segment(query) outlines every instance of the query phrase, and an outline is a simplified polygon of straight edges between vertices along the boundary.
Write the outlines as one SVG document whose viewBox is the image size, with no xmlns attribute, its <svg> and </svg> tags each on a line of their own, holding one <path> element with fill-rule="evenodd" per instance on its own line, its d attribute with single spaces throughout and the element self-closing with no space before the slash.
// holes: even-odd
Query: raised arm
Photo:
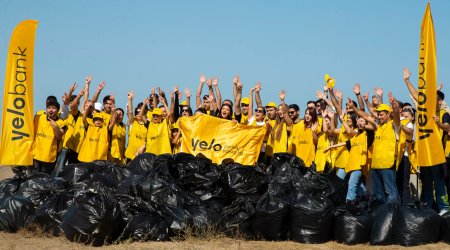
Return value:
<svg viewBox="0 0 450 250">
<path fill-rule="evenodd" d="M 376 117 L 376 114 L 373 107 L 371 102 L 369 100 L 369 93 L 367 92 L 366 91 L 363 95 L 363 99 L 368 108 L 369 113 L 374 117 Z"/>
<path fill-rule="evenodd" d="M 237 84 L 240 80 L 239 75 L 235 75 L 233 78 L 233 97 L 236 99 L 237 90 L 236 86 Z"/>
<path fill-rule="evenodd" d="M 145 112 L 147 112 L 147 108 L 150 101 L 150 99 L 148 96 L 143 102 L 143 104 L 140 110 L 139 115 L 139 116 L 145 124 L 148 124 L 148 118 L 146 116 Z"/>
<path fill-rule="evenodd" d="M 335 109 L 335 108 L 332 102 L 327 98 L 326 97 L 324 93 L 323 93 L 319 90 L 316 91 L 316 96 L 317 98 L 325 101 L 329 107 L 331 107 L 334 111 Z"/>
<path fill-rule="evenodd" d="M 289 116 L 287 110 L 288 110 L 287 106 L 285 102 L 286 92 L 285 90 L 281 90 L 279 97 L 281 102 L 283 117 L 286 123 L 287 128 L 293 124 L 293 122 Z"/>
<path fill-rule="evenodd" d="M 98 86 L 96 92 L 95 92 L 93 97 L 92 100 L 95 104 L 98 100 L 99 96 L 106 84 L 106 81 L 102 81 Z"/>
<path fill-rule="evenodd" d="M 196 105 L 195 109 L 199 108 L 200 107 L 202 103 L 201 94 L 203 86 L 206 81 L 206 77 L 203 75 L 200 76 L 200 81 L 197 89 L 196 96 Z"/>
<path fill-rule="evenodd" d="M 108 127 L 108 131 L 112 131 L 116 123 L 117 119 L 117 114 L 115 104 L 112 105 L 111 113 L 111 117 L 109 121 Z"/>
<path fill-rule="evenodd" d="M 364 119 L 370 123 L 374 129 L 377 128 L 377 125 L 373 117 L 368 114 L 365 112 L 353 106 L 353 102 L 350 101 L 349 104 L 350 108 L 352 108 L 356 114 L 358 116 Z"/>
<path fill-rule="evenodd" d="M 332 89 L 330 89 L 330 95 L 333 106 L 335 107 L 339 117 L 342 113 L 342 106 L 341 106 L 336 98 L 336 93 L 338 96 L 342 96 L 340 91 Z"/>
<path fill-rule="evenodd" d="M 395 126 L 399 127 L 400 125 L 400 111 L 398 103 L 394 97 L 393 98 L 392 92 L 389 92 L 388 94 L 390 105 L 391 103 L 392 109 L 393 121 Z"/>
<path fill-rule="evenodd" d="M 82 96 L 85 95 L 85 91 L 86 90 L 82 89 L 75 98 L 70 104 L 70 111 L 73 117 L 74 115 L 74 117 L 78 114 L 79 110 L 78 111 L 79 102 Z"/>
<path fill-rule="evenodd" d="M 416 101 L 418 98 L 418 92 L 414 87 L 410 80 L 411 73 L 408 69 L 407 67 L 404 68 L 403 77 L 405 82 L 410 93 Z"/>
<path fill-rule="evenodd" d="M 256 87 L 254 87 L 250 89 L 249 98 L 248 116 L 249 120 L 253 115 L 253 92 L 255 91 Z"/>
<path fill-rule="evenodd" d="M 85 112 L 83 114 L 82 119 L 85 129 L 88 128 L 89 124 L 87 121 L 88 112 L 89 114 L 90 112 L 93 108 L 93 102 L 89 102 L 88 107 L 87 111 L 86 109 Z"/>
<path fill-rule="evenodd" d="M 260 96 L 261 84 L 259 80 L 255 89 L 255 98 L 257 106 L 258 107 L 263 107 L 262 102 Z"/>
<path fill-rule="evenodd" d="M 234 101 L 234 113 L 237 115 L 241 114 L 241 109 L 240 104 L 242 96 L 242 92 L 243 86 L 241 82 L 239 81 L 236 85 L 236 91 L 237 89 L 236 95 L 236 99 Z"/>
<path fill-rule="evenodd" d="M 365 111 L 365 107 L 364 102 L 361 96 L 360 91 L 360 85 L 359 83 L 355 83 L 354 88 L 353 86 L 353 90 L 357 98 L 359 107 L 362 111 Z"/>
<path fill-rule="evenodd" d="M 166 100 L 165 98 L 160 96 L 159 98 L 160 104 L 161 102 L 166 110 L 166 118 L 169 118 L 170 120 L 171 114 L 171 113 L 167 105 Z"/>
<path fill-rule="evenodd" d="M 191 108 L 190 104 L 190 100 L 191 94 L 189 88 L 187 88 L 185 89 L 186 101 L 186 106 L 189 108 Z"/>
<path fill-rule="evenodd" d="M 383 89 L 378 87 L 374 87 L 374 91 L 378 97 L 380 102 L 378 103 L 383 103 Z"/>
<path fill-rule="evenodd" d="M 219 105 L 220 108 L 222 101 L 222 99 L 221 94 L 218 86 L 219 80 L 220 79 L 216 76 L 214 77 L 213 77 L 212 81 L 212 85 L 214 88 L 216 92 L 217 102 Z M 242 95 L 242 92 L 241 93 Z"/>
<path fill-rule="evenodd" d="M 344 114 L 341 114 L 339 117 L 339 119 L 344 127 L 347 134 L 349 134 L 351 136 L 355 136 L 356 134 L 355 130 L 354 130 L 348 126 L 347 122 L 344 118 Z"/>
<path fill-rule="evenodd" d="M 126 108 L 127 112 L 128 122 L 130 124 L 134 121 L 134 117 L 133 102 L 133 98 L 135 95 L 134 91 L 129 91 L 127 97 L 127 104 Z"/>
<path fill-rule="evenodd" d="M 89 92 L 90 84 L 93 76 L 89 75 L 85 78 L 84 93 L 84 97 L 80 110 L 83 114 L 84 110 L 84 108 L 89 99 Z"/>
</svg>

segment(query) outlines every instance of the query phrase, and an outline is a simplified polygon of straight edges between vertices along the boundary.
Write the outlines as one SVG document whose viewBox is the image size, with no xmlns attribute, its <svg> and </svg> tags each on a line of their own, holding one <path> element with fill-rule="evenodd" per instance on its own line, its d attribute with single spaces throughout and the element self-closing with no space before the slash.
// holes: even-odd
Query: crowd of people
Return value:
<svg viewBox="0 0 450 250">
<path fill-rule="evenodd" d="M 405 68 L 403 75 L 406 86 L 411 95 L 412 104 L 406 101 L 399 101 L 390 92 L 385 103 L 382 89 L 375 87 L 373 96 L 362 92 L 359 83 L 353 86 L 354 97 L 344 100 L 342 92 L 327 85 L 316 93 L 317 99 L 308 101 L 305 107 L 285 103 L 286 92 L 282 90 L 279 95 L 279 102 L 262 103 L 260 95 L 262 84 L 258 82 L 249 89 L 248 96 L 243 94 L 243 86 L 238 75 L 233 78 L 233 100 L 223 99 L 219 87 L 219 79 L 201 76 L 195 97 L 195 109 L 191 108 L 191 94 L 189 89 L 182 91 L 176 86 L 168 95 L 160 88 L 152 89 L 149 97 L 135 105 L 135 94 L 129 91 L 126 110 L 116 107 L 114 95 L 104 95 L 102 103 L 98 102 L 101 93 L 105 86 L 104 82 L 99 84 L 93 96 L 88 97 L 92 77 L 86 77 L 84 87 L 75 95 L 77 84 L 72 85 L 69 91 L 62 96 L 62 107 L 55 96 L 49 96 L 46 101 L 46 110 L 37 112 L 35 119 L 35 136 L 33 148 L 34 164 L 26 170 L 32 172 L 39 171 L 56 174 L 67 164 L 103 160 L 125 164 L 141 153 L 168 154 L 183 152 L 180 141 L 181 135 L 177 122 L 179 117 L 198 115 L 209 115 L 232 121 L 229 126 L 234 126 L 238 123 L 250 126 L 263 126 L 267 130 L 258 160 L 268 165 L 274 153 L 291 153 L 302 159 L 306 166 L 318 172 L 335 172 L 338 177 L 348 182 L 347 203 L 370 197 L 377 202 L 408 204 L 413 196 L 421 189 L 420 198 L 441 213 L 449 209 L 445 194 L 450 192 L 449 164 L 420 167 L 415 164 L 415 122 L 418 93 L 409 79 L 411 73 Z M 437 89 L 437 112 L 433 120 L 438 125 L 443 145 L 434 145 L 445 147 L 446 159 L 450 161 L 450 146 L 446 147 L 449 140 L 450 124 L 449 108 L 444 101 L 444 94 Z M 413 180 L 420 176 L 421 187 Z M 206 94 L 202 94 L 205 84 L 208 90 Z M 129 119 L 124 122 L 125 113 Z"/>
</svg>

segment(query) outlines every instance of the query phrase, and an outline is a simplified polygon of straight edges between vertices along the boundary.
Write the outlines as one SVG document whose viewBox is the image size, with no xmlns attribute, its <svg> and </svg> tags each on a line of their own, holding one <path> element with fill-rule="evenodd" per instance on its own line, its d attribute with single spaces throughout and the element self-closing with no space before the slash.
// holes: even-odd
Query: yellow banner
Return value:
<svg viewBox="0 0 450 250">
<path fill-rule="evenodd" d="M 236 162 L 245 165 L 255 165 L 262 145 L 265 133 L 265 126 L 249 126 L 218 118 L 207 115 L 198 115 L 189 117 L 183 117 L 179 119 L 179 127 L 182 133 L 181 147 L 181 151 L 195 155 L 201 153 L 215 163 L 220 164 L 224 159 L 231 158 Z"/>
<path fill-rule="evenodd" d="M 417 162 L 419 166 L 432 166 L 446 162 L 438 127 L 433 119 L 433 115 L 436 114 L 436 104 L 437 94 L 436 90 L 437 84 L 437 74 L 436 51 L 435 39 L 433 22 L 429 2 L 423 17 L 421 28 L 421 35 L 419 55 L 419 67 L 418 71 L 419 75 L 418 84 L 418 99 L 417 122 L 416 137 L 418 150 L 417 151 Z"/>
<path fill-rule="evenodd" d="M 2 115 L 2 133 L 0 151 L 0 165 L 14 165 L 19 166 L 32 165 L 33 161 L 32 151 L 32 147 L 34 135 L 34 128 L 33 117 L 34 113 L 33 100 L 33 62 L 35 34 L 38 22 L 34 20 L 27 20 L 20 23 L 15 29 L 12 34 L 8 50 L 8 54 L 5 75 L 5 80 Z"/>
</svg>

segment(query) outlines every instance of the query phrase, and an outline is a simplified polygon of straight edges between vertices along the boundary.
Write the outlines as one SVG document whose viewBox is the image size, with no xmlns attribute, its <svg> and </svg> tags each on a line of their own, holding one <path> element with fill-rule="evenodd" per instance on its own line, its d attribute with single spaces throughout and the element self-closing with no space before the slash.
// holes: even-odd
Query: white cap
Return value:
<svg viewBox="0 0 450 250">
<path fill-rule="evenodd" d="M 94 104 L 94 106 L 95 110 L 102 111 L 103 107 L 103 105 L 102 104 L 97 102 L 97 103 Z"/>
</svg>

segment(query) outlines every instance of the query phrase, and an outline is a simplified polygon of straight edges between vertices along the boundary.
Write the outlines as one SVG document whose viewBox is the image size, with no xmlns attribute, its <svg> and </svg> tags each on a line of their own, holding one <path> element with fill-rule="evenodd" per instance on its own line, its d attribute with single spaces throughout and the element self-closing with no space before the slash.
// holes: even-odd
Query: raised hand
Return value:
<svg viewBox="0 0 450 250">
<path fill-rule="evenodd" d="M 281 100 L 283 101 L 285 99 L 286 95 L 286 91 L 284 89 L 282 90 L 281 91 L 279 95 L 280 99 Z"/>
<path fill-rule="evenodd" d="M 354 105 L 352 99 L 350 98 L 348 98 L 348 108 L 350 109 L 354 109 Z"/>
<path fill-rule="evenodd" d="M 178 94 L 178 98 L 180 101 L 183 97 L 183 94 L 184 93 L 180 92 Z"/>
<path fill-rule="evenodd" d="M 324 85 L 323 90 L 324 88 L 324 92 L 327 92 L 329 89 L 327 85 Z"/>
<path fill-rule="evenodd" d="M 78 86 L 76 82 L 70 87 L 69 92 L 72 93 L 73 93 Z"/>
<path fill-rule="evenodd" d="M 383 93 L 383 89 L 378 87 L 374 87 L 374 91 L 377 95 L 381 97 Z"/>
<path fill-rule="evenodd" d="M 392 94 L 392 92 L 390 92 L 388 93 L 389 101 L 392 105 L 397 104 L 396 100 Z"/>
<path fill-rule="evenodd" d="M 186 98 L 190 98 L 191 96 L 191 94 L 189 88 L 186 88 L 185 91 Z"/>
<path fill-rule="evenodd" d="M 314 93 L 316 94 L 316 98 L 320 99 L 324 99 L 325 97 L 324 93 L 319 90 L 318 90 Z"/>
<path fill-rule="evenodd" d="M 92 75 L 87 75 L 89 76 L 86 76 L 85 80 L 85 84 L 88 85 L 89 85 L 92 79 Z"/>
<path fill-rule="evenodd" d="M 364 93 L 363 93 L 362 97 L 365 102 L 368 102 L 369 94 L 370 93 L 366 92 Z"/>
<path fill-rule="evenodd" d="M 110 95 L 110 100 L 111 100 L 114 105 L 115 103 L 115 96 L 112 92 Z"/>
<path fill-rule="evenodd" d="M 258 93 L 261 89 L 261 83 L 262 82 L 258 81 L 255 86 L 255 92 L 257 92 Z"/>
<path fill-rule="evenodd" d="M 214 86 L 218 86 L 219 78 L 216 76 L 215 75 L 212 79 L 212 85 Z"/>
<path fill-rule="evenodd" d="M 103 90 L 104 86 L 105 88 L 106 82 L 107 81 L 102 81 L 102 82 L 98 84 L 98 88 L 99 90 Z"/>
<path fill-rule="evenodd" d="M 239 82 L 241 81 L 237 82 L 236 86 L 238 90 L 242 90 L 243 86 L 241 82 Z"/>
<path fill-rule="evenodd" d="M 405 67 L 403 73 L 403 77 L 405 81 L 408 80 L 409 80 L 410 75 L 411 77 L 411 72 L 409 71 L 407 67 Z"/>
<path fill-rule="evenodd" d="M 128 92 L 128 96 L 127 94 L 128 99 L 133 99 L 133 98 L 135 95 L 134 91 L 132 91 Z"/>
<path fill-rule="evenodd" d="M 233 78 L 233 83 L 236 84 L 240 81 L 239 75 L 235 75 Z"/>
<path fill-rule="evenodd" d="M 66 106 L 67 105 L 70 103 L 70 98 L 69 94 L 65 93 L 64 94 L 62 97 L 63 102 Z"/>
<path fill-rule="evenodd" d="M 154 96 L 155 92 L 155 88 L 152 88 L 151 91 L 151 95 Z"/>
<path fill-rule="evenodd" d="M 343 96 L 341 91 L 336 89 L 334 89 L 333 92 L 336 97 L 340 99 L 341 97 L 342 99 L 342 95 Z"/>
<path fill-rule="evenodd" d="M 161 96 L 159 98 L 160 103 L 165 104 L 165 98 Z"/>
<path fill-rule="evenodd" d="M 437 88 L 438 92 L 439 91 L 443 88 L 443 82 L 442 84 L 441 82 Z"/>
<path fill-rule="evenodd" d="M 161 90 L 159 86 L 158 85 L 157 89 L 159 96 L 164 97 L 165 95 L 165 93 Z"/>
<path fill-rule="evenodd" d="M 360 84 L 359 83 L 355 83 L 354 87 L 353 85 L 353 90 L 356 95 L 360 94 Z"/>
<path fill-rule="evenodd" d="M 203 75 L 200 75 L 200 83 L 205 83 L 206 82 L 206 78 L 205 75 L 201 74 Z"/>
<path fill-rule="evenodd" d="M 208 87 L 212 87 L 212 79 L 208 79 L 206 82 L 206 83 Z"/>
<path fill-rule="evenodd" d="M 179 90 L 178 85 L 176 85 L 173 90 L 174 93 L 177 93 Z"/>
</svg>

